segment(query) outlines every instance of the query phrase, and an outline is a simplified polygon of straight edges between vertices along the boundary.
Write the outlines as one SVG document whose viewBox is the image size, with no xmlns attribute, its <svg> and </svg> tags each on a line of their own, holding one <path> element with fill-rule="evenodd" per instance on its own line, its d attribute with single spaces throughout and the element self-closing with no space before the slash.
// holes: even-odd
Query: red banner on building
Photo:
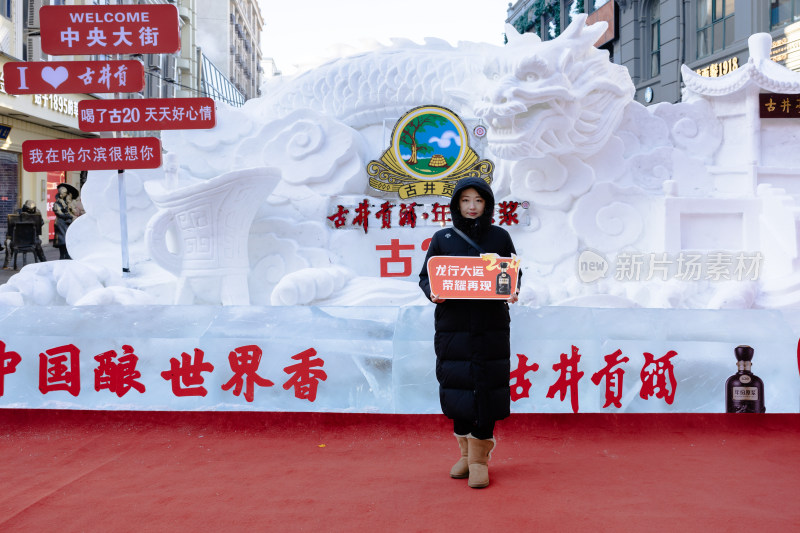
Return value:
<svg viewBox="0 0 800 533">
<path fill-rule="evenodd" d="M 210 98 L 158 98 L 148 99 L 85 100 L 78 103 L 79 127 L 82 131 L 124 131 L 186 129 L 209 129 L 215 126 L 215 107 L 214 100 Z"/>
<path fill-rule="evenodd" d="M 56 94 L 75 93 L 79 94 L 98 93 L 137 92 L 143 90 L 145 83 L 145 74 L 142 62 L 135 60 L 111 61 L 72 61 L 50 62 L 10 62 L 3 65 L 3 71 L 6 92 L 10 94 Z"/>
<path fill-rule="evenodd" d="M 42 6 L 39 13 L 42 51 L 54 55 L 83 55 L 150 53 L 173 53 L 180 50 L 180 33 L 177 7 L 170 4 L 149 5 Z"/>
<path fill-rule="evenodd" d="M 468 256 L 432 256 L 427 262 L 431 293 L 443 299 L 507 299 L 516 292 L 519 272 L 520 259 L 516 257 L 508 258 L 503 258 L 493 254 L 484 254 L 480 257 Z"/>
<path fill-rule="evenodd" d="M 152 137 L 137 137 L 133 138 L 32 140 L 23 142 L 22 146 L 23 156 L 23 166 L 26 171 L 31 172 L 73 170 L 112 170 L 158 168 L 161 164 L 161 147 L 159 139 Z"/>
</svg>

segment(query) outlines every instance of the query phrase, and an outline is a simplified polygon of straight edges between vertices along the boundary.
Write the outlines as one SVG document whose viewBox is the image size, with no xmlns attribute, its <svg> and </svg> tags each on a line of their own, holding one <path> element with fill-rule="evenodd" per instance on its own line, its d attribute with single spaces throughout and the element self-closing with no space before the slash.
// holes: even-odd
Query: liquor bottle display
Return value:
<svg viewBox="0 0 800 533">
<path fill-rule="evenodd" d="M 751 372 L 751 368 L 754 351 L 752 347 L 745 345 L 739 345 L 735 350 L 737 361 L 738 372 L 726 380 L 726 413 L 765 413 L 763 381 Z"/>
<path fill-rule="evenodd" d="M 496 294 L 501 295 L 511 295 L 511 277 L 506 271 L 508 267 L 508 263 L 504 262 L 500 263 L 501 272 L 497 275 L 496 286 Z"/>
</svg>

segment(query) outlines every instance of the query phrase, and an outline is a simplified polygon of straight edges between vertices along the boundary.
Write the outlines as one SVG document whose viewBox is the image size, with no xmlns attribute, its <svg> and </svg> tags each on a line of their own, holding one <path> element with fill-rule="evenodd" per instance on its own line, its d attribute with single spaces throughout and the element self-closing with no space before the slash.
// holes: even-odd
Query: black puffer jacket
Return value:
<svg viewBox="0 0 800 533">
<path fill-rule="evenodd" d="M 436 305 L 434 346 L 437 359 L 436 368 L 442 411 L 448 418 L 470 421 L 481 427 L 510 415 L 510 371 L 509 314 L 507 302 L 499 300 L 446 300 Z M 516 252 L 509 234 L 503 229 L 491 224 L 494 202 L 492 191 L 482 179 L 468 178 L 459 181 L 454 191 L 451 203 L 451 216 L 454 225 L 469 235 L 485 253 L 494 252 L 505 258 Z M 420 276 L 419 286 L 430 299 L 430 284 L 427 269 L 427 259 L 432 256 L 477 256 L 481 254 L 449 227 L 434 233 Z M 466 219 L 460 215 L 459 202 L 461 190 L 474 187 L 486 201 L 484 215 L 476 220 Z"/>
</svg>

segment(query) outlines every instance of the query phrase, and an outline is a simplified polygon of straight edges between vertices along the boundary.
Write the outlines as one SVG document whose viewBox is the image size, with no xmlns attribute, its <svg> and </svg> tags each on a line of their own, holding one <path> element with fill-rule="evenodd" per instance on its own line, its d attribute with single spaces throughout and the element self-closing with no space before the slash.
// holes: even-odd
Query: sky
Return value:
<svg viewBox="0 0 800 533">
<path fill-rule="evenodd" d="M 498 45 L 503 45 L 503 35 L 509 0 L 259 0 L 264 21 L 262 36 L 262 53 L 265 58 L 273 58 L 279 70 L 284 74 L 294 74 L 325 60 L 374 48 L 376 43 L 389 44 L 390 37 L 402 37 L 421 43 L 425 37 L 436 37 L 447 41 L 454 45 L 461 41 L 485 42 Z"/>
</svg>

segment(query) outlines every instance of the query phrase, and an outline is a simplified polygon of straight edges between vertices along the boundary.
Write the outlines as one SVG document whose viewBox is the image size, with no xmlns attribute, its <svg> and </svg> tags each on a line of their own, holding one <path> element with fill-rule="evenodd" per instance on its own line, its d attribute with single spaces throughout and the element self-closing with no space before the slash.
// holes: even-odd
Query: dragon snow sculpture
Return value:
<svg viewBox="0 0 800 533">
<path fill-rule="evenodd" d="M 603 28 L 599 23 L 588 28 L 576 21 L 556 40 L 543 42 L 534 34 L 508 33 L 509 44 L 504 52 L 488 60 L 484 66 L 483 73 L 488 82 L 474 108 L 475 113 L 490 125 L 490 148 L 498 158 L 515 160 L 567 154 L 591 155 L 603 147 L 622 118 L 623 110 L 633 97 L 634 89 L 627 71 L 624 67 L 609 62 L 607 54 L 593 47 Z"/>
<path fill-rule="evenodd" d="M 404 279 L 375 276 L 375 243 L 357 230 L 334 230 L 328 220 L 332 202 L 370 198 L 379 203 L 392 198 L 368 188 L 365 166 L 383 150 L 393 122 L 415 106 L 441 105 L 488 128 L 486 156 L 497 164 L 493 185 L 497 198 L 529 203 L 524 223 L 510 229 L 528 272 L 521 302 L 531 304 L 705 306 L 696 289 L 651 290 L 606 279 L 589 286 L 575 276 L 575 259 L 582 247 L 608 254 L 631 247 L 651 251 L 663 240 L 663 221 L 658 215 L 664 187 L 675 179 L 677 164 L 682 171 L 699 169 L 721 142 L 718 122 L 707 102 L 646 107 L 633 102 L 634 88 L 626 68 L 609 62 L 607 53 L 592 46 L 607 27 L 602 23 L 586 26 L 586 15 L 578 15 L 559 37 L 547 42 L 507 27 L 507 46 L 427 40 L 423 45 L 401 40 L 378 50 L 332 61 L 293 78 L 274 81 L 264 87 L 265 96 L 233 109 L 220 104 L 216 128 L 209 131 L 164 131 L 163 148 L 177 160 L 177 171 L 165 176 L 165 170 L 129 172 L 128 204 L 136 209 L 130 218 L 130 253 L 133 276 L 119 277 L 118 213 L 115 182 L 93 172 L 82 192 L 87 213 L 71 226 L 68 239 L 73 265 L 32 264 L 0 290 L 0 302 L 15 304 L 186 303 L 285 305 L 396 305 L 422 302 L 414 274 Z M 194 216 L 176 207 L 183 190 L 197 206 L 197 190 L 213 190 L 216 182 L 235 185 L 237 176 L 248 181 L 248 200 L 238 207 L 252 211 L 232 217 L 220 212 L 213 217 L 222 226 L 228 220 L 249 221 L 247 253 L 238 255 L 236 281 L 203 283 L 194 225 L 172 244 L 171 269 L 152 259 L 154 220 L 159 221 L 158 257 L 169 247 L 163 204 L 169 197 L 173 225 Z M 190 247 L 194 256 L 191 280 L 174 267 Z M 222 260 L 207 263 L 219 278 Z M 433 229 L 417 228 L 420 242 Z M 214 210 L 214 199 L 202 205 Z M 243 283 L 242 268 L 250 274 Z"/>
</svg>

